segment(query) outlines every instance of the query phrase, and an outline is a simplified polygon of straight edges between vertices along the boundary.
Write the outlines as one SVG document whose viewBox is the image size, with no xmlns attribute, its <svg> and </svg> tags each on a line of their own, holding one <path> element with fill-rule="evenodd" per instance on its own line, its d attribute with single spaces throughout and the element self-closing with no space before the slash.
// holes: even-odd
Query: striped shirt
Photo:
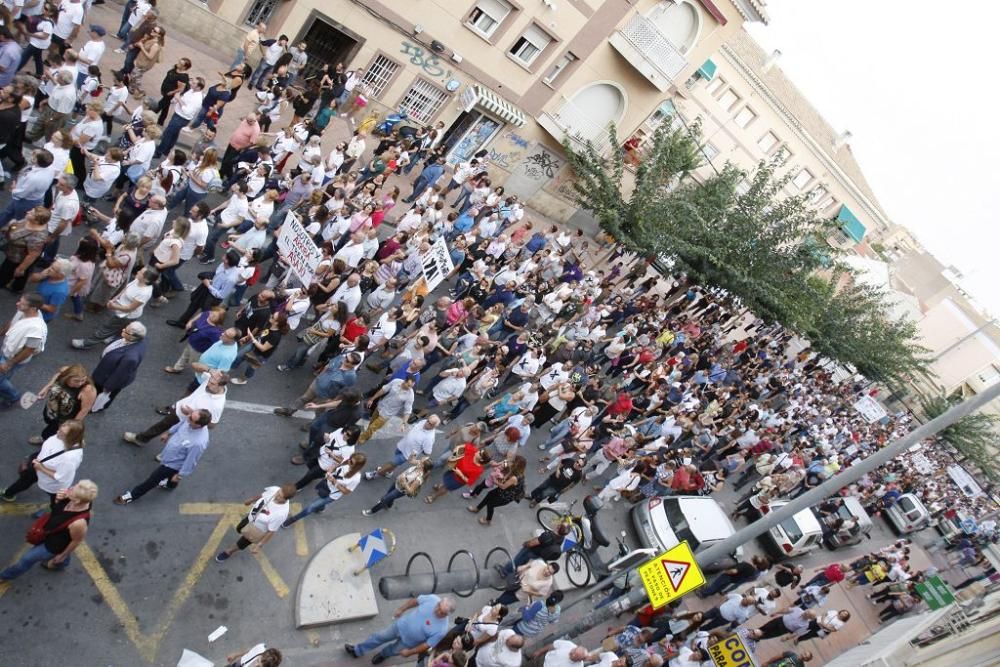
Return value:
<svg viewBox="0 0 1000 667">
<path fill-rule="evenodd" d="M 519 620 L 515 626 L 515 631 L 519 634 L 526 637 L 538 635 L 544 629 L 546 625 L 558 622 L 560 617 L 561 609 L 557 604 L 552 612 L 548 607 L 544 606 L 529 620 Z"/>
</svg>

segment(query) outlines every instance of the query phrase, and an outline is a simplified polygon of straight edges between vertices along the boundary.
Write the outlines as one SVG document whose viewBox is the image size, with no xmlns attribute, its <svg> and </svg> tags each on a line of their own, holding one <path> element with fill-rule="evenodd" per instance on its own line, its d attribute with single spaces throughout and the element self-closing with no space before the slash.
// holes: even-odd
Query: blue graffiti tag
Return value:
<svg viewBox="0 0 1000 667">
<path fill-rule="evenodd" d="M 401 42 L 401 48 L 400 52 L 410 57 L 409 62 L 421 68 L 428 76 L 435 77 L 439 77 L 445 74 L 445 70 L 441 65 L 440 60 L 436 54 L 428 53 L 423 47 L 413 44 L 406 40 Z"/>
</svg>

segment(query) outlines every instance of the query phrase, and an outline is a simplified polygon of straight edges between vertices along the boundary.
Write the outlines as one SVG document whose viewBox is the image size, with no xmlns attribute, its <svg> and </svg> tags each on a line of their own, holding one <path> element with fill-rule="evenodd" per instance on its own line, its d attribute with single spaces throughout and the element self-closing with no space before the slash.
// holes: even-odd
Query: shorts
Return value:
<svg viewBox="0 0 1000 667">
<path fill-rule="evenodd" d="M 465 483 L 458 478 L 459 477 L 449 470 L 444 473 L 442 480 L 443 486 L 449 491 L 454 491 L 466 485 Z"/>
</svg>

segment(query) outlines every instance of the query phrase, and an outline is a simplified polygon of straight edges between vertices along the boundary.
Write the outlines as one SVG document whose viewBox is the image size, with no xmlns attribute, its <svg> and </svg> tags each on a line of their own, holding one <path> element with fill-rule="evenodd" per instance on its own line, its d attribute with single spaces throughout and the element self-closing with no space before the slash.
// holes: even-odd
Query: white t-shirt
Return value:
<svg viewBox="0 0 1000 667">
<path fill-rule="evenodd" d="M 55 478 L 43 472 L 38 472 L 38 487 L 47 493 L 54 494 L 73 485 L 76 472 L 82 462 L 83 454 L 83 448 L 71 450 L 47 461 L 42 461 L 43 459 L 66 449 L 65 443 L 56 434 L 50 437 L 43 443 L 36 459 L 45 466 L 55 471 Z"/>
<path fill-rule="evenodd" d="M 47 337 L 47 326 L 41 315 L 33 317 L 25 317 L 21 311 L 17 311 L 11 320 L 10 326 L 4 338 L 0 351 L 5 359 L 12 359 L 26 344 L 31 343 L 30 347 L 36 350 L 36 354 L 43 351 Z"/>
<path fill-rule="evenodd" d="M 129 160 L 135 163 L 131 168 L 138 166 L 145 172 L 149 170 L 152 162 L 156 147 L 156 142 L 147 139 L 136 142 L 131 148 L 128 155 Z"/>
<path fill-rule="evenodd" d="M 64 172 L 70 160 L 70 155 L 69 150 L 61 147 L 57 147 L 50 141 L 45 143 L 44 148 L 52 154 L 53 160 L 51 167 L 56 175 Z M 26 122 L 26 119 L 22 118 L 22 122 Z"/>
<path fill-rule="evenodd" d="M 555 640 L 553 643 L 553 649 L 544 655 L 543 667 L 583 667 L 584 662 L 570 660 L 569 653 L 578 646 L 571 641 L 563 640 Z"/>
<path fill-rule="evenodd" d="M 343 464 L 335 469 L 332 474 L 338 477 L 339 484 L 345 487 L 350 491 L 356 489 L 362 478 L 361 471 L 349 477 L 345 477 L 350 469 L 350 464 Z M 327 483 L 330 490 L 329 498 L 332 500 L 340 499 L 345 494 L 338 489 L 336 484 L 327 478 Z"/>
<path fill-rule="evenodd" d="M 50 233 L 54 232 L 62 221 L 67 221 L 67 223 L 59 236 L 68 236 L 72 231 L 72 223 L 79 211 L 79 196 L 75 190 L 66 195 L 58 191 L 54 198 L 52 212 L 48 225 L 48 229 Z"/>
<path fill-rule="evenodd" d="M 283 503 L 274 502 L 275 497 L 280 490 L 279 486 L 272 486 L 264 489 L 262 496 L 253 506 L 248 515 L 251 523 L 261 530 L 269 532 L 277 532 L 288 517 L 290 508 L 290 504 L 287 500 Z"/>
<path fill-rule="evenodd" d="M 75 141 L 84 135 L 91 138 L 82 147 L 92 151 L 98 142 L 104 135 L 104 122 L 99 118 L 91 120 L 85 118 L 71 129 L 70 135 Z"/>
<path fill-rule="evenodd" d="M 343 434 L 343 429 L 338 429 L 329 434 L 325 438 L 325 445 L 321 447 L 318 462 L 319 467 L 325 471 L 330 471 L 339 465 L 333 458 L 334 455 L 343 460 L 345 460 L 353 454 L 356 448 L 354 446 L 347 444 Z"/>
<path fill-rule="evenodd" d="M 145 305 L 152 296 L 153 289 L 152 285 L 140 285 L 137 280 L 134 280 L 126 286 L 124 290 L 113 299 L 112 303 L 119 306 L 127 306 L 134 301 L 140 301 L 141 305 L 130 312 L 114 311 L 118 316 L 133 320 L 138 320 L 141 316 Z"/>
<path fill-rule="evenodd" d="M 42 19 L 38 23 L 34 33 L 45 33 L 46 37 L 43 39 L 39 39 L 33 36 L 29 37 L 29 43 L 36 48 L 43 50 L 48 49 L 51 44 L 51 37 L 54 30 L 54 24 L 48 19 Z"/>
<path fill-rule="evenodd" d="M 106 50 L 106 44 L 101 40 L 94 41 L 90 40 L 85 43 L 78 53 L 77 71 L 84 74 L 88 73 L 88 64 L 84 63 L 84 59 L 90 61 L 90 64 L 98 65 Z"/>
<path fill-rule="evenodd" d="M 142 245 L 147 246 L 152 246 L 159 237 L 166 219 L 167 213 L 166 209 L 148 209 L 135 218 L 130 228 L 131 232 L 137 234 L 143 239 L 149 239 Z"/>
<path fill-rule="evenodd" d="M 237 225 L 249 217 L 249 205 L 246 197 L 234 193 L 230 198 L 226 206 L 219 214 L 219 219 L 223 225 L 228 227 Z"/>
<path fill-rule="evenodd" d="M 109 162 L 102 157 L 94 167 L 92 171 L 88 172 L 87 180 L 84 183 L 84 190 L 88 197 L 95 199 L 99 199 L 109 192 L 114 182 L 121 173 L 121 166 L 119 162 Z M 95 172 L 100 178 L 94 178 Z"/>
<path fill-rule="evenodd" d="M 211 416 L 211 423 L 217 424 L 221 418 L 224 410 L 226 398 L 226 390 L 219 394 L 212 394 L 207 391 L 207 382 L 199 385 L 197 389 L 186 397 L 179 400 L 175 403 L 175 413 L 182 420 L 187 418 L 180 409 L 183 407 L 189 407 L 195 410 L 206 410 L 210 412 Z"/>
<path fill-rule="evenodd" d="M 516 633 L 511 628 L 505 628 L 498 633 L 496 639 L 481 647 L 476 655 L 476 661 L 477 667 L 519 667 L 522 663 L 522 655 L 520 650 L 511 650 L 506 644 L 507 640 Z M 470 632 L 475 633 L 474 627 L 470 627 Z M 492 624 L 488 627 L 497 627 Z"/>
<path fill-rule="evenodd" d="M 209 233 L 207 220 L 204 219 L 196 221 L 191 221 L 189 234 L 184 241 L 184 244 L 181 250 L 181 259 L 186 261 L 192 258 L 196 248 L 203 247 L 207 239 Z"/>
<path fill-rule="evenodd" d="M 334 259 L 342 259 L 349 268 L 357 268 L 358 264 L 364 255 L 364 247 L 362 243 L 357 243 L 349 242 L 344 246 L 335 254 Z"/>
<path fill-rule="evenodd" d="M 84 17 L 84 8 L 82 2 L 72 2 L 65 0 L 61 4 L 57 20 L 54 31 L 56 35 L 65 40 L 69 38 L 75 27 L 82 24 Z"/>
<path fill-rule="evenodd" d="M 181 95 L 176 104 L 175 112 L 187 120 L 192 120 L 200 109 L 204 96 L 202 91 L 191 89 Z"/>
</svg>

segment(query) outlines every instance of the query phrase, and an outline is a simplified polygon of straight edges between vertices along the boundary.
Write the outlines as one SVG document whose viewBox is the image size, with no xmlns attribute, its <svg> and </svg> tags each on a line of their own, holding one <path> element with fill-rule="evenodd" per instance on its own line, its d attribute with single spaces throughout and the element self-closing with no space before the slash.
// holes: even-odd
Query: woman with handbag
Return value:
<svg viewBox="0 0 1000 667">
<path fill-rule="evenodd" d="M 215 556 L 216 562 L 224 562 L 237 552 L 250 547 L 251 553 L 257 554 L 263 545 L 270 541 L 278 530 L 284 525 L 290 509 L 290 501 L 298 492 L 292 484 L 266 487 L 261 494 L 247 500 L 244 504 L 251 507 L 248 515 L 241 520 L 235 528 L 240 537 L 234 545 Z"/>
<path fill-rule="evenodd" d="M 94 286 L 89 295 L 87 307 L 91 312 L 100 312 L 105 306 L 125 284 L 137 259 L 141 238 L 136 234 L 127 234 L 122 242 L 116 246 L 98 235 L 92 229 L 92 237 L 99 241 L 106 253 L 105 258 L 101 263 L 95 279 Z"/>
<path fill-rule="evenodd" d="M 90 480 L 81 480 L 72 486 L 62 489 L 56 494 L 51 512 L 43 515 L 32 525 L 26 536 L 26 541 L 34 546 L 26 551 L 17 563 L 0 572 L 0 581 L 10 581 L 22 575 L 37 563 L 50 570 L 61 570 L 68 567 L 71 554 L 85 539 L 89 524 L 91 507 L 98 494 L 98 486 Z"/>
<path fill-rule="evenodd" d="M 24 461 L 19 467 L 18 479 L 0 492 L 0 501 L 13 502 L 17 495 L 36 484 L 50 496 L 50 503 L 54 504 L 58 493 L 72 485 L 77 470 L 83 460 L 84 426 L 82 422 L 75 419 L 69 419 L 62 423 L 55 434 L 44 441 L 38 453 Z"/>
<path fill-rule="evenodd" d="M 363 516 L 370 516 L 384 509 L 390 509 L 396 500 L 403 497 L 413 498 L 418 495 L 421 487 L 427 479 L 433 467 L 433 462 L 430 458 L 424 457 L 416 461 L 408 468 L 397 476 L 392 485 L 373 507 L 362 511 Z"/>
<path fill-rule="evenodd" d="M 45 440 L 56 434 L 61 425 L 71 419 L 82 422 L 89 413 L 97 397 L 97 391 L 94 383 L 83 366 L 79 364 L 62 367 L 37 394 L 39 400 L 44 400 L 43 418 L 46 424 L 40 436 L 32 436 L 28 442 L 33 445 L 42 445 Z"/>
<path fill-rule="evenodd" d="M 494 482 L 493 487 L 478 505 L 471 505 L 466 508 L 471 513 L 476 514 L 485 507 L 487 516 L 478 518 L 479 523 L 484 526 L 490 526 L 495 509 L 523 499 L 525 492 L 524 486 L 526 461 L 523 456 L 517 455 L 510 461 L 505 460 L 497 470 L 503 470 L 502 476 Z"/>
<path fill-rule="evenodd" d="M 345 463 L 354 454 L 358 438 L 362 429 L 354 423 L 342 428 L 338 428 L 325 436 L 323 444 L 319 447 L 319 455 L 317 459 L 307 461 L 309 470 L 294 484 L 299 491 L 311 482 L 322 479 L 329 473 Z"/>
<path fill-rule="evenodd" d="M 432 493 L 425 497 L 424 501 L 430 504 L 450 492 L 465 486 L 472 486 L 482 474 L 490 461 L 490 454 L 469 441 L 456 447 L 452 452 L 446 463 L 446 469 L 441 483 L 434 486 Z"/>
<path fill-rule="evenodd" d="M 2 249 L 6 257 L 0 267 L 0 285 L 18 293 L 24 289 L 30 270 L 41 255 L 48 238 L 48 223 L 50 216 L 50 211 L 41 205 L 30 210 L 23 219 L 7 226 L 2 232 L 2 240 L 6 242 Z"/>
<path fill-rule="evenodd" d="M 367 462 L 366 455 L 359 453 L 354 453 L 344 463 L 329 471 L 316 487 L 319 497 L 298 513 L 289 517 L 284 521 L 283 526 L 288 527 L 308 515 L 324 511 L 326 506 L 340 499 L 354 491 L 360 483 L 362 478 L 362 472 Z"/>
</svg>

